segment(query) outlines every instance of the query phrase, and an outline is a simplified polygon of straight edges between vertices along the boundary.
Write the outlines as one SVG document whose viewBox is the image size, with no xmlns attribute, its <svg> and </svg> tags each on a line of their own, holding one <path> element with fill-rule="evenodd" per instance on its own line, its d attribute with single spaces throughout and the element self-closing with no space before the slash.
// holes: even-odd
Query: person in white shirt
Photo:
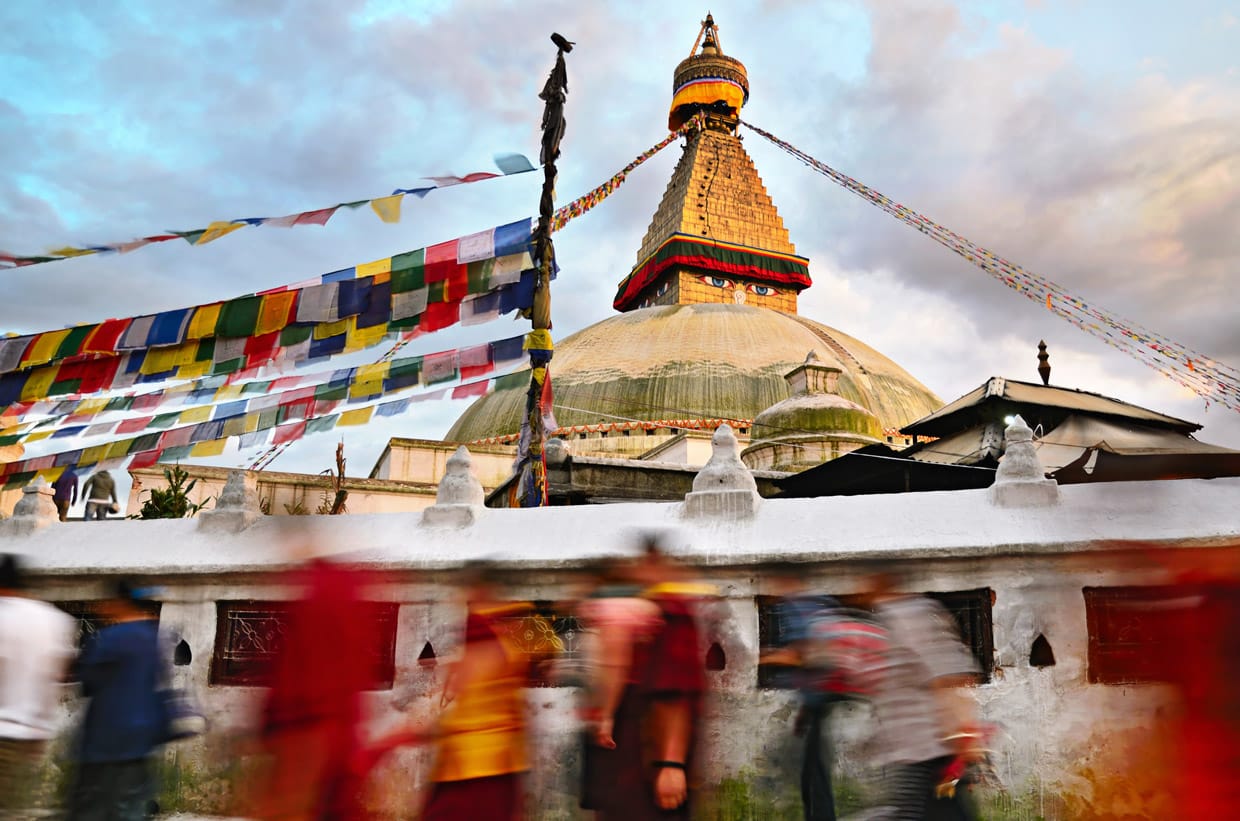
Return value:
<svg viewBox="0 0 1240 821">
<path fill-rule="evenodd" d="M 17 558 L 10 554 L 0 554 L 0 819 L 12 813 L 31 809 L 32 787 L 47 747 L 56 730 L 55 711 L 59 690 L 75 652 L 76 623 L 72 617 L 51 605 L 26 596 L 24 580 Z"/>
</svg>

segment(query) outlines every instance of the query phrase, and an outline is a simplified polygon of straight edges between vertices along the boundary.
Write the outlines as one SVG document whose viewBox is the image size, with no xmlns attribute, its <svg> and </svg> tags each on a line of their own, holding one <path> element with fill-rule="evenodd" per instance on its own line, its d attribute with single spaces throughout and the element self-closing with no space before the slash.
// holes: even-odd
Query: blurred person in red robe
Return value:
<svg viewBox="0 0 1240 821">
<path fill-rule="evenodd" d="M 271 758 L 251 813 L 259 819 L 348 819 L 360 817 L 359 786 L 353 765 L 361 749 L 362 693 L 372 685 L 373 666 L 371 626 L 362 607 L 364 589 L 374 581 L 365 571 L 317 557 L 293 573 L 290 581 L 302 588 L 301 598 L 289 605 L 287 628 L 270 673 L 269 690 L 260 716 L 259 745 Z"/>
<path fill-rule="evenodd" d="M 599 625 L 603 664 L 597 675 L 599 713 L 585 749 L 582 807 L 596 810 L 601 821 L 645 821 L 649 819 L 688 819 L 690 815 L 690 787 L 701 705 L 706 683 L 694 606 L 706 590 L 686 580 L 684 570 L 664 556 L 656 538 L 646 538 L 641 559 L 619 568 L 638 589 L 648 608 L 624 607 L 625 612 Z M 610 628 L 621 632 L 607 636 Z"/>
<path fill-rule="evenodd" d="M 1152 659 L 1161 659 L 1155 672 L 1177 689 L 1179 708 L 1167 725 L 1171 741 L 1170 772 L 1150 772 L 1144 762 L 1131 765 L 1145 770 L 1144 777 L 1169 789 L 1179 818 L 1193 821 L 1231 817 L 1240 802 L 1240 666 L 1240 545 L 1222 545 L 1198 550 L 1135 542 L 1114 542 L 1110 547 L 1133 552 L 1137 566 L 1146 566 L 1150 562 L 1171 576 L 1172 584 L 1163 590 L 1158 607 L 1160 632 L 1147 652 Z"/>
</svg>

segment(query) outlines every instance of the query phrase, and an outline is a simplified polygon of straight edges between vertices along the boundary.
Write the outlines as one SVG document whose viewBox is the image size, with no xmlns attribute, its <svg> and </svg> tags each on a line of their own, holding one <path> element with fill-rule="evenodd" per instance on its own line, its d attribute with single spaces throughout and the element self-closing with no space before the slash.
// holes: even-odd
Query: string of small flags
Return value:
<svg viewBox="0 0 1240 821">
<path fill-rule="evenodd" d="M 216 221 L 203 228 L 181 231 L 168 231 L 128 241 L 82 246 L 65 246 L 49 250 L 46 254 L 25 256 L 0 251 L 0 269 L 23 267 L 66 259 L 97 254 L 126 253 L 154 244 L 181 239 L 195 246 L 204 245 L 247 227 L 274 226 L 287 228 L 310 225 L 324 226 L 341 208 L 355 210 L 368 205 L 384 223 L 399 223 L 403 197 L 410 195 L 422 199 L 433 190 L 533 171 L 536 167 L 522 154 L 502 154 L 493 158 L 500 172 L 474 172 L 463 176 L 445 175 L 421 178 L 432 181 L 429 185 L 394 190 L 390 195 L 344 202 L 331 206 L 275 217 L 253 217 Z"/>
<path fill-rule="evenodd" d="M 1024 268 L 990 251 L 816 159 L 770 133 L 748 122 L 741 121 L 745 126 L 795 158 L 972 263 L 1000 282 L 1110 346 L 1127 354 L 1210 402 L 1216 402 L 1240 411 L 1240 371 L 1228 365 L 1075 296 L 1063 287 Z"/>
</svg>

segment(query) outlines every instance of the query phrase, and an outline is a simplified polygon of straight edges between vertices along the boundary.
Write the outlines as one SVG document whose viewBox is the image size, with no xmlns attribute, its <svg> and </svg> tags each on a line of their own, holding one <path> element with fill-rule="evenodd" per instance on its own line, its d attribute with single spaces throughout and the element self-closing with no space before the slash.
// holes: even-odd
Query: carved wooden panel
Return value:
<svg viewBox="0 0 1240 821">
<path fill-rule="evenodd" d="M 236 686 L 257 686 L 263 684 L 273 661 L 282 649 L 288 626 L 289 602 L 245 600 L 217 602 L 216 638 L 209 681 L 213 685 Z M 367 610 L 372 668 L 371 690 L 392 689 L 395 676 L 395 649 L 399 604 L 391 602 L 366 602 L 359 605 Z"/>
</svg>

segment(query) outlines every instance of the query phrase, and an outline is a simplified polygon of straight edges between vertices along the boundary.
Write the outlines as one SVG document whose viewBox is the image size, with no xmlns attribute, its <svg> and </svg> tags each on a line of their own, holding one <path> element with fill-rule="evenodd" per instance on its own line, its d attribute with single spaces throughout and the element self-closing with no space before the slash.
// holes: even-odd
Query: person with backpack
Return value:
<svg viewBox="0 0 1240 821">
<path fill-rule="evenodd" d="M 795 563 L 785 563 L 767 568 L 781 599 L 775 604 L 775 634 L 761 661 L 776 684 L 800 690 L 801 704 L 794 725 L 794 734 L 804 739 L 800 783 L 805 821 L 835 821 L 836 815 L 831 777 L 832 759 L 829 738 L 829 719 L 832 708 L 841 702 L 871 696 L 886 647 L 885 631 L 867 614 L 843 607 L 830 596 L 811 593 L 804 582 L 804 569 Z"/>
</svg>

